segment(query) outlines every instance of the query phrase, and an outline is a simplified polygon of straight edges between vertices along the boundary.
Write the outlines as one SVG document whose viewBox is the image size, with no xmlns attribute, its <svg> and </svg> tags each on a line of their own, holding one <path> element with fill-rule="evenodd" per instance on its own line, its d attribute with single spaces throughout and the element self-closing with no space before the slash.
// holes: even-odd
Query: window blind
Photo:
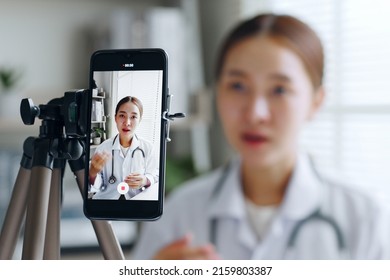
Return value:
<svg viewBox="0 0 390 280">
<path fill-rule="evenodd" d="M 289 1 L 283 0 L 261 1 L 248 1 L 243 1 L 243 17 L 266 10 L 295 16 L 307 23 L 318 33 L 324 45 L 326 59 L 324 84 L 327 94 L 325 105 L 315 119 L 307 126 L 302 135 L 301 145 L 313 155 L 318 166 L 327 173 L 343 178 L 349 183 L 362 188 L 366 188 L 381 197 L 390 198 L 390 91 L 388 86 L 390 63 L 390 18 L 387 14 L 390 10 L 390 2 L 383 0 L 366 1 L 362 0 L 299 0 Z"/>
</svg>

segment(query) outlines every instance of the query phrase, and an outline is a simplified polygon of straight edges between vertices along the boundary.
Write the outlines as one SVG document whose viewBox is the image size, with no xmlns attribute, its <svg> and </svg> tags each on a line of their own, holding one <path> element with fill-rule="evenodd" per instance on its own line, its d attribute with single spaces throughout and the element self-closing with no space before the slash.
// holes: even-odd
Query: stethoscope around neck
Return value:
<svg viewBox="0 0 390 280">
<path fill-rule="evenodd" d="M 114 149 L 112 149 L 112 165 L 111 174 L 108 180 L 109 184 L 115 184 L 117 180 L 117 179 L 114 174 Z M 134 155 L 136 151 L 138 151 L 142 153 L 143 158 L 145 158 L 145 153 L 143 149 L 142 149 L 138 146 L 136 149 L 135 148 L 131 154 L 131 158 L 134 158 Z M 112 145 L 113 146 L 118 136 L 118 134 L 114 137 Z M 138 139 L 138 138 L 135 134 L 136 139 Z"/>
<path fill-rule="evenodd" d="M 290 235 L 287 240 L 287 245 L 286 252 L 291 251 L 295 247 L 300 231 L 311 222 L 318 221 L 325 223 L 333 230 L 335 235 L 340 256 L 348 257 L 345 239 L 340 227 L 335 220 L 331 217 L 327 215 L 323 214 L 319 207 L 305 218 L 296 223 L 292 230 Z M 219 179 L 218 180 L 211 196 L 211 201 L 215 198 L 220 191 L 226 179 L 232 168 L 232 162 L 231 162 L 225 166 Z M 210 221 L 209 241 L 217 247 L 217 232 L 218 222 L 217 218 L 212 218 Z M 321 175 L 317 171 L 311 158 L 310 159 L 310 164 L 316 176 L 323 182 Z"/>
</svg>

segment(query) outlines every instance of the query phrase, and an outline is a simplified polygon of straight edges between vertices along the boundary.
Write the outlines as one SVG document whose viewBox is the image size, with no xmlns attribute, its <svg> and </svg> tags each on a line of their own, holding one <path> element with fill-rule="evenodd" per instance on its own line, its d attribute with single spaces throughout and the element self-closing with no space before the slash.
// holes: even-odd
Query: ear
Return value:
<svg viewBox="0 0 390 280">
<path fill-rule="evenodd" d="M 310 111 L 309 112 L 307 119 L 310 120 L 312 120 L 319 110 L 323 104 L 324 103 L 325 95 L 325 90 L 323 86 L 319 86 L 313 93 L 313 97 Z"/>
</svg>

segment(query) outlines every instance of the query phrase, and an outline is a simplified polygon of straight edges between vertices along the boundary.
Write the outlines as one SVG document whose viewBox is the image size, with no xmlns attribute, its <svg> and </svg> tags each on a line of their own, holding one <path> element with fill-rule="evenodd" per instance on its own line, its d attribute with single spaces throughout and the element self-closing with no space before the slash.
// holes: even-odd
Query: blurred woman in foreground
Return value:
<svg viewBox="0 0 390 280">
<path fill-rule="evenodd" d="M 304 259 L 375 259 L 390 258 L 389 228 L 390 216 L 378 203 L 365 194 L 323 176 L 316 168 L 308 156 L 298 149 L 299 135 L 304 125 L 313 118 L 321 106 L 325 95 L 323 85 L 324 57 L 322 44 L 311 28 L 296 18 L 285 15 L 262 14 L 241 23 L 228 35 L 222 46 L 216 70 L 218 112 L 228 141 L 238 154 L 228 165 L 185 184 L 168 198 L 163 216 L 158 222 L 145 224 L 134 254 L 135 259 Z"/>
</svg>

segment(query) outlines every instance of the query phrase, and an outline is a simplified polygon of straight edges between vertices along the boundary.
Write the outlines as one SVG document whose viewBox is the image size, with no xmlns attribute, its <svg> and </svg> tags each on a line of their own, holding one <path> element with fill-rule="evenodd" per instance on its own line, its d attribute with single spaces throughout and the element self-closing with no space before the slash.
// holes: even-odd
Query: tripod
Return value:
<svg viewBox="0 0 390 280">
<path fill-rule="evenodd" d="M 77 102 L 72 102 L 75 93 L 65 95 L 65 99 L 54 99 L 46 105 L 34 106 L 30 99 L 23 99 L 21 105 L 21 113 L 24 124 L 33 124 L 35 116 L 39 116 L 42 120 L 39 137 L 28 137 L 25 141 L 23 147 L 23 154 L 7 212 L 4 221 L 0 237 L 0 259 L 12 259 L 24 216 L 25 220 L 22 259 L 60 259 L 60 226 L 62 187 L 62 183 L 65 166 L 67 161 L 74 175 L 82 196 L 85 194 L 84 187 L 84 170 L 85 166 L 84 139 L 74 132 L 78 121 L 74 110 L 81 112 Z M 125 259 L 121 247 L 113 231 L 111 224 L 106 221 L 96 221 L 91 221 L 100 247 L 105 259 Z M 77 100 L 82 92 L 76 92 Z M 68 136 L 64 131 L 70 132 Z"/>
</svg>

